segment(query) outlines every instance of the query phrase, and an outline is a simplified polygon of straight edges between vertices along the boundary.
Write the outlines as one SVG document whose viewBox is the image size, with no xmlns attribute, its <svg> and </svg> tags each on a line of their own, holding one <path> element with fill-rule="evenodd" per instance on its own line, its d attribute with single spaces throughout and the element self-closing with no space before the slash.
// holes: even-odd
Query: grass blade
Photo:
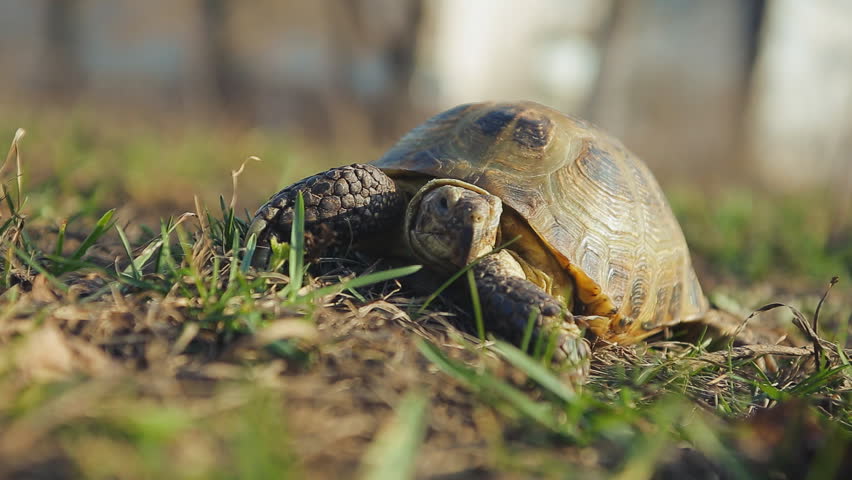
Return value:
<svg viewBox="0 0 852 480">
<path fill-rule="evenodd" d="M 252 263 L 252 259 L 254 255 L 257 244 L 257 236 L 253 234 L 249 236 L 245 249 L 245 252 L 240 269 L 241 273 L 247 274 L 250 268 Z"/>
<path fill-rule="evenodd" d="M 309 300 L 337 293 L 346 289 L 351 289 L 358 288 L 406 276 L 418 271 L 423 267 L 420 265 L 413 265 L 411 266 L 402 267 L 381 271 L 375 272 L 314 290 L 303 297 Z"/>
<path fill-rule="evenodd" d="M 14 158 L 16 167 L 16 205 L 12 205 L 10 200 L 10 212 L 20 212 L 22 205 L 22 197 L 23 193 L 22 182 L 22 173 L 20 149 L 20 142 L 27 132 L 22 128 L 18 128 L 13 138 L 13 140 L 7 155 L 1 165 L 0 163 L 0 173 L 4 170 L 7 164 Z M 9 198 L 7 193 L 7 199 Z"/>
<path fill-rule="evenodd" d="M 562 400 L 569 403 L 576 399 L 577 393 L 570 384 L 566 383 L 555 375 L 546 367 L 516 347 L 506 342 L 497 340 L 492 348 L 512 364 L 527 374 L 527 376 L 558 397 Z"/>
<path fill-rule="evenodd" d="M 18 219 L 15 217 L 11 217 L 5 221 L 1 227 L 0 225 L 0 236 L 2 236 Z"/>
<path fill-rule="evenodd" d="M 231 249 L 229 253 L 229 258 L 230 266 L 228 282 L 229 288 L 235 284 L 238 274 L 241 271 L 240 266 L 240 259 L 238 254 L 240 246 L 240 235 L 234 230 L 230 230 L 231 245 Z"/>
<path fill-rule="evenodd" d="M 173 275 L 177 273 L 177 266 L 172 255 L 171 245 L 169 244 L 171 229 L 164 224 L 161 224 L 161 232 L 160 239 L 162 246 L 160 250 L 160 268 L 165 264 L 165 267 L 170 269 L 169 273 Z"/>
<path fill-rule="evenodd" d="M 22 250 L 15 248 L 15 254 L 24 262 L 42 275 L 56 287 L 66 293 L 69 291 L 69 287 L 62 282 L 55 276 L 49 272 L 34 259 L 28 255 Z"/>
<path fill-rule="evenodd" d="M 421 393 L 408 393 L 400 402 L 396 413 L 389 423 L 384 426 L 368 449 L 362 461 L 362 473 L 359 477 L 365 480 L 391 480 L 413 478 L 415 470 L 415 462 L 419 447 L 425 437 L 426 429 L 426 413 L 428 405 L 428 398 Z"/>
<path fill-rule="evenodd" d="M 473 267 L 477 263 L 479 259 L 477 259 L 459 270 L 455 273 L 430 295 L 427 298 L 417 311 L 418 314 L 423 313 L 436 298 L 459 278 Z"/>
<path fill-rule="evenodd" d="M 187 218 L 192 215 L 184 213 L 174 223 L 161 221 L 161 231 L 159 235 L 150 241 L 139 256 L 132 260 L 132 264 L 125 268 L 122 273 L 129 277 L 135 269 L 141 271 L 142 267 L 149 261 L 152 256 L 158 252 L 162 252 L 161 248 L 168 240 L 169 236 L 174 230 L 179 225 Z M 162 255 L 158 258 L 154 269 L 155 273 L 160 273 L 160 259 Z M 162 234 L 165 228 L 166 235 Z"/>
<path fill-rule="evenodd" d="M 16 216 L 19 215 L 19 210 L 15 204 L 15 200 L 13 200 L 12 195 L 6 188 L 5 183 L 2 186 L 3 195 L 3 199 L 6 203 L 9 211 L 12 216 Z"/>
<path fill-rule="evenodd" d="M 295 300 L 302 285 L 304 273 L 304 202 L 302 193 L 299 192 L 296 199 L 296 205 L 294 211 L 294 220 L 291 232 L 291 246 L 289 254 L 289 271 L 290 281 L 289 296 L 290 300 Z"/>
<path fill-rule="evenodd" d="M 219 256 L 214 255 L 213 260 L 213 264 L 210 275 L 210 282 L 209 291 L 220 296 L 222 295 L 219 291 L 219 275 L 220 265 L 221 261 Z"/>
<path fill-rule="evenodd" d="M 434 292 L 429 296 L 417 312 L 419 314 L 424 312 L 428 307 L 441 293 L 452 285 L 455 281 L 481 261 L 481 259 L 504 248 L 505 248 L 521 238 L 520 235 L 497 247 L 466 265 L 457 271 Z"/>
<path fill-rule="evenodd" d="M 533 308 L 530 312 L 524 331 L 521 344 L 521 350 L 524 352 L 529 352 L 529 347 L 536 321 L 537 316 L 541 313 L 537 308 Z"/>
<path fill-rule="evenodd" d="M 92 262 L 84 260 L 79 260 L 48 254 L 41 257 L 54 263 L 58 268 L 56 269 L 59 274 L 86 269 L 96 270 L 105 273 L 109 273 L 106 269 Z"/>
<path fill-rule="evenodd" d="M 178 226 L 176 230 L 179 245 L 182 249 L 184 262 L 189 272 L 189 275 L 195 285 L 202 302 L 205 303 L 208 297 L 208 292 L 204 283 L 203 276 L 200 268 L 198 264 L 198 260 L 194 254 L 192 245 L 185 231 L 182 227 Z"/>
<path fill-rule="evenodd" d="M 61 223 L 59 229 L 57 236 L 56 245 L 55 244 L 54 254 L 61 257 L 64 246 L 64 241 L 66 233 L 67 225 L 67 220 Z"/>
<path fill-rule="evenodd" d="M 475 281 L 474 275 L 472 270 L 468 269 L 466 273 L 469 285 L 472 305 L 478 336 L 482 343 L 486 340 L 483 316 L 477 287 Z"/>
<path fill-rule="evenodd" d="M 130 262 L 129 268 L 131 269 L 132 273 L 132 277 L 136 280 L 141 279 L 141 273 L 134 260 L 132 252 L 132 248 L 124 230 L 117 222 L 114 227 L 117 231 L 123 246 Z M 61 253 L 57 253 L 57 255 L 61 255 Z"/>
<path fill-rule="evenodd" d="M 418 341 L 418 347 L 422 354 L 447 374 L 456 379 L 482 392 L 489 393 L 498 397 L 524 416 L 555 432 L 572 436 L 577 434 L 572 431 L 565 431 L 571 428 L 560 421 L 555 417 L 549 404 L 536 402 L 514 387 L 486 372 L 479 372 L 449 358 L 436 346 L 424 340 Z"/>
<path fill-rule="evenodd" d="M 98 241 L 111 226 L 109 223 L 115 212 L 115 208 L 109 210 L 99 219 L 91 233 L 88 235 L 72 256 L 72 259 L 78 260 Z"/>
<path fill-rule="evenodd" d="M 141 254 L 134 259 L 131 252 L 131 264 L 126 267 L 122 273 L 129 276 L 134 272 L 141 271 L 142 266 L 151 258 L 163 244 L 162 238 L 156 238 L 149 243 L 143 250 Z"/>
<path fill-rule="evenodd" d="M 275 272 L 279 271 L 288 260 L 290 253 L 290 244 L 285 242 L 279 242 L 275 237 L 271 237 L 269 246 L 271 253 L 268 263 L 267 270 Z"/>
<path fill-rule="evenodd" d="M 840 365 L 835 367 L 818 370 L 801 382 L 796 385 L 787 391 L 800 396 L 806 396 L 814 393 L 825 387 L 838 376 L 849 367 L 845 365 Z"/>
</svg>

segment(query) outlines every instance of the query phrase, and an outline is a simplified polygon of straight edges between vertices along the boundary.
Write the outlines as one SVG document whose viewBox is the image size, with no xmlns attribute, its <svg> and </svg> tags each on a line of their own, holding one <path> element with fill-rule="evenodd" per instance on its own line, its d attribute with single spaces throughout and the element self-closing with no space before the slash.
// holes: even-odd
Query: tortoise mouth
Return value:
<svg viewBox="0 0 852 480">
<path fill-rule="evenodd" d="M 427 265 L 448 272 L 456 270 L 492 250 L 497 242 L 502 211 L 502 203 L 499 198 L 476 186 L 452 179 L 436 179 L 427 183 L 413 197 L 406 212 L 404 228 L 404 237 L 411 252 Z"/>
</svg>

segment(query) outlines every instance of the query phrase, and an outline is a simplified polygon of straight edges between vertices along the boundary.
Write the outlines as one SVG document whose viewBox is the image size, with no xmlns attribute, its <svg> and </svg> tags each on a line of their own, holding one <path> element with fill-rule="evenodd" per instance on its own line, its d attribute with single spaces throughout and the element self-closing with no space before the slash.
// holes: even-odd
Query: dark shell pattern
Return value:
<svg viewBox="0 0 852 480">
<path fill-rule="evenodd" d="M 562 260 L 584 273 L 588 278 L 577 282 L 580 289 L 600 289 L 617 311 L 591 313 L 606 315 L 623 327 L 609 339 L 622 342 L 636 341 L 667 326 L 700 318 L 708 306 L 693 269 L 684 236 L 656 180 L 642 161 L 625 149 L 619 141 L 581 120 L 533 102 L 483 103 L 461 105 L 437 115 L 407 134 L 375 164 L 393 176 L 407 173 L 444 178 L 455 178 L 477 185 L 500 197 L 506 205 L 518 212 Z"/>
</svg>

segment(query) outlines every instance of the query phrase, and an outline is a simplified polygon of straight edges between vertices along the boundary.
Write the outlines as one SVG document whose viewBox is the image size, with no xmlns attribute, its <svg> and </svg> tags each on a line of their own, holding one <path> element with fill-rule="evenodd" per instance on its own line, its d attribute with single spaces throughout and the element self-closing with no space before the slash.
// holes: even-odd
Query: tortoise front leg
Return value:
<svg viewBox="0 0 852 480">
<path fill-rule="evenodd" d="M 283 189 L 271 197 L 269 201 L 259 208 L 247 232 L 247 237 L 253 234 L 257 236 L 257 246 L 251 264 L 258 268 L 265 268 L 269 259 L 271 238 L 289 242 L 295 212 L 297 193 L 302 192 L 305 208 L 305 232 L 315 237 L 324 237 L 320 243 L 325 248 L 351 244 L 367 236 L 391 229 L 402 221 L 405 206 L 403 196 L 398 192 L 394 181 L 375 166 L 364 164 L 354 164 L 347 166 L 335 168 L 306 178 Z M 315 255 L 321 252 L 315 251 L 309 253 Z"/>
<path fill-rule="evenodd" d="M 503 250 L 483 257 L 473 268 L 475 281 L 487 329 L 517 345 L 522 341 L 530 317 L 534 319 L 533 342 L 538 336 L 553 334 L 557 336 L 557 347 L 554 360 L 559 363 L 573 368 L 574 374 L 579 381 L 588 376 L 590 350 L 571 314 L 565 311 L 560 302 L 537 285 L 526 279 L 513 257 L 507 251 Z"/>
<path fill-rule="evenodd" d="M 535 320 L 533 334 L 535 339 L 551 334 L 557 335 L 556 361 L 571 369 L 577 380 L 582 380 L 588 373 L 589 349 L 570 313 L 564 311 L 562 303 L 527 278 L 521 265 L 507 249 L 492 253 L 498 238 L 503 209 L 500 199 L 477 186 L 453 179 L 437 179 L 429 182 L 413 197 L 406 212 L 406 229 L 407 241 L 413 252 L 431 266 L 448 274 L 475 261 L 472 267 L 487 329 L 497 335 L 520 345 L 530 319 Z M 464 297 L 468 291 L 464 282 L 457 282 L 455 293 Z"/>
</svg>

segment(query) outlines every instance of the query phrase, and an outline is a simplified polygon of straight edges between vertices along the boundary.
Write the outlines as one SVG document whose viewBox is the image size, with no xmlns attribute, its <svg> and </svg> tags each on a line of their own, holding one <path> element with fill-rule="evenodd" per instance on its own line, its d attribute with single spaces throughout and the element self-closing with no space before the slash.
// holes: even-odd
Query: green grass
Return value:
<svg viewBox="0 0 852 480">
<path fill-rule="evenodd" d="M 237 201 L 226 202 L 234 164 L 275 142 L 254 132 L 232 145 L 207 131 L 161 141 L 168 131 L 140 131 L 121 138 L 77 117 L 53 139 L 36 132 L 18 146 L 1 171 L 4 189 L 0 234 L 0 476 L 38 472 L 66 478 L 403 478 L 412 475 L 456 473 L 548 478 L 648 478 L 663 471 L 681 477 L 711 470 L 746 479 L 773 475 L 830 477 L 849 468 L 852 416 L 847 338 L 850 296 L 842 287 L 851 268 L 843 249 L 826 240 L 831 225 L 804 201 L 771 208 L 777 202 L 752 195 L 719 201 L 676 197 L 673 202 L 696 254 L 734 293 L 784 277 L 784 302 L 802 284 L 810 287 L 791 301 L 808 324 L 814 319 L 821 290 L 832 274 L 843 276 L 818 316 L 823 355 L 818 369 L 807 354 L 780 359 L 778 372 L 764 373 L 755 354 L 706 351 L 707 343 L 660 342 L 634 347 L 598 347 L 588 384 L 578 386 L 548 361 L 551 344 L 522 349 L 487 337 L 481 312 L 472 315 L 482 326 L 474 336 L 456 330 L 437 295 L 420 298 L 400 289 L 396 279 L 417 271 L 418 266 L 389 269 L 357 257 L 304 264 L 303 230 L 298 226 L 288 244 L 273 245 L 267 272 L 249 268 L 254 245 L 245 238 L 249 219 Z M 152 191 L 178 186 L 196 198 L 184 212 L 145 228 L 121 215 L 129 207 L 147 209 Z M 271 168 L 251 163 L 237 191 L 252 191 L 254 205 L 291 177 L 270 181 Z M 57 152 L 54 176 L 30 179 L 27 160 L 51 149 Z M 129 162 L 126 174 L 103 160 L 113 155 Z M 161 169 L 175 177 L 160 185 L 148 180 Z M 755 296 L 731 299 L 757 309 Z M 65 162 L 80 163 L 84 179 Z M 93 188 L 111 175 L 115 184 Z"/>
<path fill-rule="evenodd" d="M 412 392 L 402 399 L 392 420 L 383 430 L 377 433 L 376 437 L 364 455 L 361 478 L 368 480 L 394 480 L 400 478 L 410 478 L 415 472 L 415 464 L 417 451 L 426 433 L 428 398 L 419 393 Z"/>
<path fill-rule="evenodd" d="M 685 189 L 675 189 L 671 194 L 672 205 L 682 225 L 693 252 L 708 261 L 716 270 L 734 275 L 748 281 L 789 278 L 797 280 L 802 278 L 825 281 L 836 275 L 852 280 L 852 223 L 836 217 L 837 206 L 823 196 L 805 194 L 794 196 L 753 192 L 741 187 L 728 187 L 711 196 Z"/>
</svg>

